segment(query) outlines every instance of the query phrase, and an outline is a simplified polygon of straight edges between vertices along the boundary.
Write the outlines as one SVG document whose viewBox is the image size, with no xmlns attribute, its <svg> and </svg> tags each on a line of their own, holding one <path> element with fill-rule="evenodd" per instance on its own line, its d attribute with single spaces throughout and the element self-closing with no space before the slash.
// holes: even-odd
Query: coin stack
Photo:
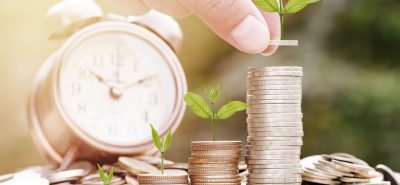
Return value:
<svg viewBox="0 0 400 185">
<path fill-rule="evenodd" d="M 186 185 L 189 183 L 188 176 L 187 172 L 179 170 L 169 170 L 162 174 L 159 173 L 155 174 L 154 173 L 148 174 L 142 174 L 138 175 L 137 179 L 139 183 L 139 184 L 144 185 L 154 184 L 163 185 L 172 185 L 170 184 L 179 185 Z"/>
<path fill-rule="evenodd" d="M 308 157 L 304 159 L 302 159 L 301 163 L 304 170 L 302 176 L 304 181 L 313 183 L 324 184 L 355 184 L 359 185 L 363 184 L 374 185 L 390 185 L 390 181 L 384 181 L 383 174 L 377 171 L 373 168 L 369 166 L 366 162 L 351 155 L 342 153 L 337 153 L 333 154 L 327 155 L 326 154 Z"/>
<path fill-rule="evenodd" d="M 248 184 L 301 184 L 302 180 L 301 176 L 302 170 L 300 163 L 300 155 L 301 151 L 303 131 L 301 106 L 302 92 L 302 78 L 303 74 L 302 67 L 296 67 L 286 66 L 284 67 L 261 67 L 248 69 L 247 86 L 247 102 L 249 106 L 247 110 L 248 118 L 247 116 L 248 133 L 245 159 L 247 164 L 248 172 L 247 178 Z"/>
<path fill-rule="evenodd" d="M 191 142 L 191 156 L 189 159 L 189 174 L 192 185 L 212 185 L 219 184 L 236 185 L 240 185 L 241 181 L 239 174 L 239 169 L 238 165 L 241 155 L 241 141 L 201 141 L 197 142 Z"/>
</svg>

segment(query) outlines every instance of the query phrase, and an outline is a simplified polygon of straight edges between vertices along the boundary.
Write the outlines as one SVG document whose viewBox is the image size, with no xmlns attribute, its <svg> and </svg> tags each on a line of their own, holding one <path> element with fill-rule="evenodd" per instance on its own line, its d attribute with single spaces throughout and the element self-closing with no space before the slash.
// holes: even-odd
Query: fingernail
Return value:
<svg viewBox="0 0 400 185">
<path fill-rule="evenodd" d="M 248 15 L 247 17 L 240 22 L 240 24 L 233 29 L 230 34 L 232 39 L 235 41 L 240 50 L 250 53 L 259 53 L 266 49 L 268 45 L 269 41 L 269 31 L 266 25 L 262 23 L 253 16 L 252 15 Z"/>
</svg>

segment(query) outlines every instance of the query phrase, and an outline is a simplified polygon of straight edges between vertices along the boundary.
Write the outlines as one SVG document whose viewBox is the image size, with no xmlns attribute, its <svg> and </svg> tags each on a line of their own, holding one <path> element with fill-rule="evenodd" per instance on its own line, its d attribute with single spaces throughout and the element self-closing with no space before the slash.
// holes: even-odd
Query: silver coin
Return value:
<svg viewBox="0 0 400 185">
<path fill-rule="evenodd" d="M 253 105 L 249 105 L 249 109 L 301 109 L 301 104 L 251 104 Z"/>
<path fill-rule="evenodd" d="M 266 99 L 262 100 L 254 99 L 246 99 L 246 101 L 249 105 L 256 104 L 301 104 L 301 100 L 287 100 L 271 99 Z"/>
<path fill-rule="evenodd" d="M 248 70 L 249 72 L 262 71 L 303 71 L 303 68 L 302 67 L 294 66 L 270 66 L 268 67 L 249 67 Z"/>
<path fill-rule="evenodd" d="M 300 118 L 248 118 L 245 120 L 249 123 L 250 122 L 259 122 L 268 123 L 272 122 L 279 123 L 283 123 L 287 122 L 292 123 L 302 123 L 302 119 Z"/>
<path fill-rule="evenodd" d="M 302 180 L 302 178 L 301 177 L 297 177 L 295 178 L 284 178 L 268 179 L 258 179 L 248 178 L 248 182 L 255 183 L 263 183 L 261 184 L 268 183 L 288 183 L 301 182 Z"/>
<path fill-rule="evenodd" d="M 257 86 L 262 85 L 260 86 L 273 85 L 301 85 L 302 83 L 302 81 L 300 80 L 284 80 L 280 81 L 276 80 L 247 80 L 247 85 L 250 86 Z"/>
<path fill-rule="evenodd" d="M 253 169 L 292 169 L 301 168 L 301 165 L 296 163 L 297 164 L 251 164 L 246 167 L 250 170 Z"/>
<path fill-rule="evenodd" d="M 301 140 L 299 141 L 248 141 L 249 146 L 250 145 L 265 146 L 301 146 L 303 145 L 303 141 Z"/>
<path fill-rule="evenodd" d="M 301 71 L 257 71 L 251 72 L 252 71 L 248 72 L 248 76 L 251 77 L 255 77 L 260 76 L 264 77 L 269 76 L 290 76 L 301 77 L 303 76 L 303 72 Z"/>
<path fill-rule="evenodd" d="M 290 132 L 299 131 L 303 131 L 303 127 L 302 126 L 299 126 L 295 127 L 262 127 L 260 128 L 248 127 L 248 132 Z"/>
<path fill-rule="evenodd" d="M 300 150 L 301 148 L 301 146 L 258 146 L 250 145 L 246 145 L 246 149 L 249 150 L 259 151 L 259 150 L 263 151 L 264 150 Z"/>
<path fill-rule="evenodd" d="M 248 122 L 247 125 L 249 127 L 255 128 L 272 127 L 301 127 L 303 125 L 302 122 Z"/>
<path fill-rule="evenodd" d="M 251 173 L 247 175 L 247 178 L 256 179 L 275 179 L 280 178 L 278 179 L 287 178 L 301 178 L 301 174 L 293 174 L 289 173 L 283 174 L 251 174 Z"/>
<path fill-rule="evenodd" d="M 256 151 L 252 150 L 248 150 L 247 152 L 246 150 L 246 155 L 300 155 L 301 153 L 301 151 L 299 150 L 270 150 L 260 151 L 254 150 Z"/>
<path fill-rule="evenodd" d="M 299 113 L 301 112 L 301 108 L 291 109 L 260 109 L 252 108 L 248 108 L 246 111 L 247 114 L 260 113 L 268 113 L 266 114 L 275 113 Z"/>
<path fill-rule="evenodd" d="M 298 155 L 245 155 L 245 159 L 250 160 L 300 160 L 300 156 Z"/>
<path fill-rule="evenodd" d="M 266 136 L 304 136 L 304 132 L 302 131 L 298 131 L 294 132 L 249 132 L 248 135 L 251 136 L 263 136 L 261 137 Z"/>
<path fill-rule="evenodd" d="M 249 90 L 300 90 L 300 91 L 302 90 L 302 86 L 300 85 L 272 85 L 258 86 L 254 86 L 248 85 L 247 88 Z"/>
<path fill-rule="evenodd" d="M 252 113 L 247 115 L 249 116 L 247 117 L 258 118 L 303 118 L 303 113 Z"/>
<path fill-rule="evenodd" d="M 252 160 L 245 160 L 249 166 L 249 164 L 296 164 L 300 163 L 300 160 L 298 159 L 290 159 L 284 160 L 286 159 L 278 160 L 261 160 L 256 159 Z"/>
<path fill-rule="evenodd" d="M 301 100 L 302 98 L 302 96 L 300 95 L 247 95 L 247 99 L 250 100 Z"/>
<path fill-rule="evenodd" d="M 304 171 L 300 168 L 290 168 L 286 169 L 249 169 L 248 171 L 249 173 L 258 174 L 300 174 Z"/>
</svg>

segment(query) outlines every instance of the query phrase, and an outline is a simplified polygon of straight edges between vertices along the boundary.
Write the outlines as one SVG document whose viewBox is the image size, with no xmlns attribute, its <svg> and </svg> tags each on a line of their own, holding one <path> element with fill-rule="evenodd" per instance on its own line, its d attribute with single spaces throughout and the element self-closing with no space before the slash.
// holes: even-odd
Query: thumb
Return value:
<svg viewBox="0 0 400 185">
<path fill-rule="evenodd" d="M 229 43 L 241 51 L 249 53 L 259 53 L 267 48 L 270 39 L 268 27 L 263 17 L 252 1 L 248 0 L 180 0 L 183 4 L 204 21 L 212 30 Z"/>
</svg>

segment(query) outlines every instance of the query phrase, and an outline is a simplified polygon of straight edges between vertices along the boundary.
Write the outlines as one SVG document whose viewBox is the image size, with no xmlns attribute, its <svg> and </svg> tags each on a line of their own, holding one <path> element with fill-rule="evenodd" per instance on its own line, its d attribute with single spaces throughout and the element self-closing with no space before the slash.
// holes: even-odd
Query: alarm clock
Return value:
<svg viewBox="0 0 400 185">
<path fill-rule="evenodd" d="M 30 126 L 33 137 L 37 146 L 43 155 L 53 163 L 66 165 L 74 160 L 87 160 L 101 163 L 114 161 L 118 156 L 125 155 L 130 156 L 148 154 L 154 152 L 150 127 L 151 122 L 161 135 L 165 135 L 170 129 L 175 130 L 180 123 L 185 109 L 183 97 L 187 90 L 186 79 L 180 63 L 176 55 L 182 40 L 182 33 L 177 23 L 171 18 L 166 15 L 153 11 L 142 16 L 134 17 L 110 16 L 105 18 L 99 6 L 93 0 L 64 0 L 50 9 L 48 13 L 48 22 L 49 38 L 54 39 L 67 37 L 61 48 L 54 52 L 43 64 L 35 77 L 28 107 Z"/>
</svg>

